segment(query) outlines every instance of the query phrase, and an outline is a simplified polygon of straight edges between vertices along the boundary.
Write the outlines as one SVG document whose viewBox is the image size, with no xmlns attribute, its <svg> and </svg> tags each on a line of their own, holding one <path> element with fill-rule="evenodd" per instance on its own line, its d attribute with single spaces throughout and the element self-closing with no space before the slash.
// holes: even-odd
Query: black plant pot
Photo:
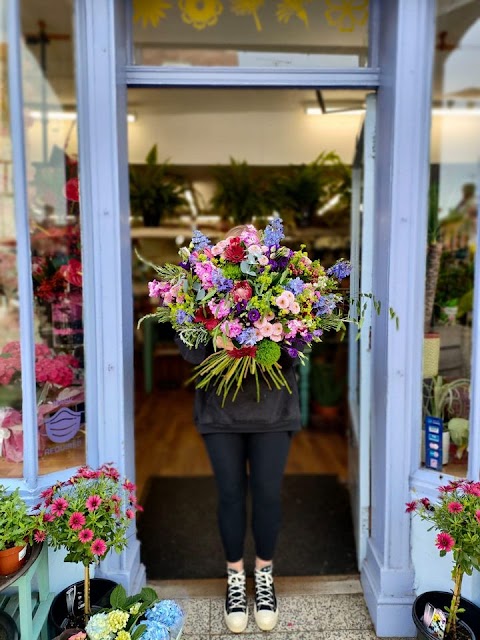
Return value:
<svg viewBox="0 0 480 640">
<path fill-rule="evenodd" d="M 159 225 L 162 213 L 161 209 L 156 209 L 149 211 L 144 211 L 142 215 L 143 215 L 143 221 L 145 227 L 158 227 Z"/>
<path fill-rule="evenodd" d="M 60 634 L 65 630 L 72 627 L 79 627 L 83 628 L 84 598 L 84 581 L 79 581 L 58 593 L 53 600 L 50 609 L 48 619 L 50 632 L 49 633 L 51 638 Z M 90 581 L 90 598 L 92 610 L 109 606 L 109 602 L 110 594 L 117 585 L 114 581 L 101 578 L 92 578 Z"/>
<path fill-rule="evenodd" d="M 417 631 L 417 639 L 438 640 L 426 628 L 423 623 L 422 618 L 426 604 L 429 603 L 436 608 L 445 610 L 445 607 L 450 605 L 452 597 L 452 592 L 436 591 L 430 591 L 422 594 L 417 597 L 413 604 L 412 615 Z M 480 640 L 480 608 L 469 600 L 461 597 L 460 602 L 460 608 L 465 609 L 463 613 L 459 614 L 459 620 L 465 632 L 472 636 L 472 640 Z"/>
</svg>

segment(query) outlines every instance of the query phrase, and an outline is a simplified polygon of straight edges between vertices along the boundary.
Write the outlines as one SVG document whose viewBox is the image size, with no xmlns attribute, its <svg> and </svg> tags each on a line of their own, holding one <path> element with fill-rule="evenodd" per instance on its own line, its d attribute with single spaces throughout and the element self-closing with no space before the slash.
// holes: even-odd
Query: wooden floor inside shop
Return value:
<svg viewBox="0 0 480 640">
<path fill-rule="evenodd" d="M 196 430 L 192 419 L 194 393 L 192 389 L 179 388 L 173 379 L 172 388 L 166 388 L 165 381 L 156 379 L 152 393 L 147 394 L 143 389 L 142 381 L 138 380 L 135 402 L 136 480 L 138 489 L 137 493 L 140 499 L 147 480 L 150 476 L 203 476 L 212 474 L 210 464 L 201 437 Z M 331 424 L 320 424 L 313 416 L 311 425 L 297 434 L 293 440 L 286 472 L 292 474 L 326 474 L 337 475 L 342 482 L 347 480 L 347 443 L 344 424 L 338 422 Z"/>
</svg>

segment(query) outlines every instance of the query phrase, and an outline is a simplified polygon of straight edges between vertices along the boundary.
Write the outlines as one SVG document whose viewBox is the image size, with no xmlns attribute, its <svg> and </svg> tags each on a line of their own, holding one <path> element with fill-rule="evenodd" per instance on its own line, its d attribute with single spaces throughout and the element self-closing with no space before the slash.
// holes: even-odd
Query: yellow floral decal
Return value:
<svg viewBox="0 0 480 640">
<path fill-rule="evenodd" d="M 311 2 L 311 0 L 282 0 L 278 5 L 276 13 L 279 22 L 287 24 L 293 15 L 295 16 L 305 23 L 306 27 L 309 28 L 308 16 L 304 5 Z"/>
<path fill-rule="evenodd" d="M 353 32 L 356 25 L 361 26 L 366 23 L 368 16 L 368 0 L 325 0 L 326 4 L 328 8 L 325 13 L 325 16 L 329 25 L 334 26 L 341 32 Z"/>
<path fill-rule="evenodd" d="M 187 24 L 191 24 L 196 30 L 201 30 L 208 26 L 212 26 L 216 24 L 220 15 L 223 10 L 223 6 L 221 0 L 179 0 L 178 5 L 182 13 L 181 18 Z"/>
<path fill-rule="evenodd" d="M 172 3 L 167 0 L 133 0 L 133 8 L 134 12 L 133 17 L 134 22 L 142 21 L 142 25 L 145 29 L 150 22 L 155 27 L 158 25 L 159 21 L 166 17 L 166 11 L 172 7 Z"/>
<path fill-rule="evenodd" d="M 237 15 L 251 15 L 254 19 L 257 31 L 261 31 L 262 28 L 258 14 L 258 9 L 264 4 L 264 0 L 232 0 L 232 11 Z"/>
</svg>

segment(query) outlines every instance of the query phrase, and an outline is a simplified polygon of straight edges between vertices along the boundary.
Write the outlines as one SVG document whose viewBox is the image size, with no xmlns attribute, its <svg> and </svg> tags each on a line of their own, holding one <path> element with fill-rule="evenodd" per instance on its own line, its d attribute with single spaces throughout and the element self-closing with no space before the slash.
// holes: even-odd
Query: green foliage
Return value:
<svg viewBox="0 0 480 640">
<path fill-rule="evenodd" d="M 0 550 L 3 550 L 18 546 L 23 546 L 26 541 L 31 542 L 33 533 L 35 529 L 39 528 L 39 520 L 37 516 L 30 515 L 28 506 L 20 495 L 18 487 L 10 494 L 3 485 L 0 485 Z"/>
<path fill-rule="evenodd" d="M 428 244 L 434 244 L 440 240 L 440 228 L 438 216 L 439 208 L 439 191 L 437 183 L 432 183 L 429 190 L 428 213 Z"/>
<path fill-rule="evenodd" d="M 446 303 L 452 300 L 458 301 L 467 293 L 473 290 L 474 268 L 473 262 L 469 260 L 459 260 L 451 253 L 444 252 L 442 255 L 435 299 L 435 305 L 438 311 L 441 307 L 448 306 Z"/>
<path fill-rule="evenodd" d="M 441 376 L 437 375 L 430 380 L 424 382 L 424 415 L 447 419 L 454 417 L 459 417 L 460 408 L 464 403 L 464 397 L 469 398 L 470 380 L 465 378 L 461 378 L 448 382 Z"/>
<path fill-rule="evenodd" d="M 157 160 L 157 148 L 155 144 L 146 156 L 145 165 L 131 166 L 129 174 L 130 192 L 130 202 L 132 212 L 143 216 L 145 221 L 152 219 L 157 219 L 156 225 L 164 213 L 172 212 L 178 207 L 187 204 L 183 194 L 184 184 L 181 179 L 173 175 L 168 160 L 158 165 Z"/>
<path fill-rule="evenodd" d="M 262 218 L 271 212 L 266 182 L 254 176 L 251 168 L 246 161 L 238 162 L 230 157 L 230 165 L 213 167 L 213 174 L 216 181 L 216 189 L 211 201 L 211 207 L 225 219 L 231 220 L 232 224 L 246 224 L 251 222 L 253 217 Z"/>
<path fill-rule="evenodd" d="M 340 159 L 336 152 L 322 152 L 316 159 L 309 163 L 298 165 L 291 165 L 285 172 L 279 173 L 272 183 L 272 187 L 276 208 L 284 215 L 292 214 L 299 220 L 306 215 L 311 219 L 315 212 L 331 200 L 334 196 L 338 196 L 339 200 L 335 206 L 335 212 L 350 208 L 351 182 L 351 171 Z"/>
</svg>

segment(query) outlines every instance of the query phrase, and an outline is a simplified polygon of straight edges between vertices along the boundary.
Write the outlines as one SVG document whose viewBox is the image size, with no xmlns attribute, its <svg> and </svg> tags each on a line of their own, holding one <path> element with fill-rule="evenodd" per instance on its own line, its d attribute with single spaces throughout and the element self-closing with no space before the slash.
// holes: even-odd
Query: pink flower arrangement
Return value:
<svg viewBox="0 0 480 640">
<path fill-rule="evenodd" d="M 449 608 L 446 635 L 452 632 L 454 638 L 458 611 L 460 603 L 461 587 L 464 574 L 471 575 L 474 569 L 480 571 L 480 483 L 463 479 L 454 481 L 439 487 L 438 503 L 432 504 L 427 497 L 407 503 L 405 512 L 417 514 L 421 519 L 431 523 L 431 529 L 436 529 L 435 544 L 442 557 L 452 552 L 453 558 L 452 578 L 454 583 L 453 597 Z"/>
<path fill-rule="evenodd" d="M 75 377 L 75 370 L 79 365 L 78 360 L 72 356 L 67 354 L 57 354 L 45 344 L 35 344 L 35 372 L 37 384 L 41 384 L 50 383 L 62 388 L 70 386 L 73 382 Z M 7 385 L 15 383 L 20 383 L 21 361 L 20 352 L 20 344 L 17 340 L 6 344 L 0 353 L 0 385 Z"/>
</svg>

